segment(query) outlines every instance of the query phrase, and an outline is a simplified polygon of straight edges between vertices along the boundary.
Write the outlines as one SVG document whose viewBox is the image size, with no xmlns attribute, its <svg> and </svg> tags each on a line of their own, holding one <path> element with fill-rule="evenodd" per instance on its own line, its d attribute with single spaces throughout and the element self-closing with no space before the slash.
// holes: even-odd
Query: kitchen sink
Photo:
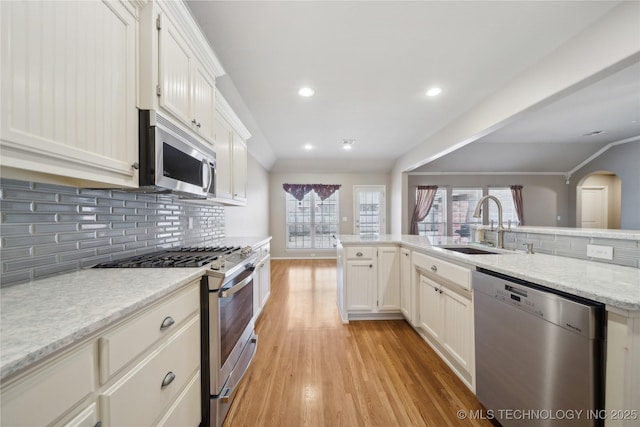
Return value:
<svg viewBox="0 0 640 427">
<path fill-rule="evenodd" d="M 442 249 L 444 249 L 471 255 L 475 255 L 496 254 L 501 254 L 498 252 L 494 252 L 481 249 L 473 247 L 461 246 L 441 246 Z"/>
</svg>

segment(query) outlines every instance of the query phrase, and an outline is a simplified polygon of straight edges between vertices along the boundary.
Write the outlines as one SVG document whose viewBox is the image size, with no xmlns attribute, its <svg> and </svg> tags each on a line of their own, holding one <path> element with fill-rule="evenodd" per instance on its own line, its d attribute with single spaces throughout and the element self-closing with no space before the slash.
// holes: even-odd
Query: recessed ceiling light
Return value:
<svg viewBox="0 0 640 427">
<path fill-rule="evenodd" d="M 298 94 L 301 96 L 306 97 L 310 97 L 314 95 L 315 93 L 315 92 L 312 88 L 308 87 L 303 87 L 299 89 Z"/>
<path fill-rule="evenodd" d="M 430 97 L 434 97 L 442 93 L 442 88 L 438 87 L 433 87 L 429 89 L 428 89 L 426 93 L 426 95 Z"/>
<path fill-rule="evenodd" d="M 584 134 L 582 135 L 584 136 L 594 136 L 602 134 L 607 132 L 604 130 L 599 130 L 597 131 L 592 132 Z"/>
<path fill-rule="evenodd" d="M 355 144 L 355 139 L 345 139 L 342 141 L 343 145 L 343 149 L 348 151 L 352 149 L 354 142 Z"/>
<path fill-rule="evenodd" d="M 303 146 L 303 148 L 308 151 L 309 151 L 313 149 L 313 145 L 309 143 L 308 143 Z"/>
</svg>

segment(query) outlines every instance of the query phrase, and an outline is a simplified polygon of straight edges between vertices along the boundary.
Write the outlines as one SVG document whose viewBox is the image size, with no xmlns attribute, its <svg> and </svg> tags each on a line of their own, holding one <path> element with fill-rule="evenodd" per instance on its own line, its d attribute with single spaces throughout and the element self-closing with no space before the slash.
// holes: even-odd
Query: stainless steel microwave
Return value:
<svg viewBox="0 0 640 427">
<path fill-rule="evenodd" d="M 188 133 L 161 116 L 150 110 L 139 110 L 139 165 L 140 189 L 155 192 L 169 192 L 183 197 L 194 198 L 210 198 L 215 197 L 216 174 L 216 155 L 212 148 L 205 146 Z"/>
</svg>

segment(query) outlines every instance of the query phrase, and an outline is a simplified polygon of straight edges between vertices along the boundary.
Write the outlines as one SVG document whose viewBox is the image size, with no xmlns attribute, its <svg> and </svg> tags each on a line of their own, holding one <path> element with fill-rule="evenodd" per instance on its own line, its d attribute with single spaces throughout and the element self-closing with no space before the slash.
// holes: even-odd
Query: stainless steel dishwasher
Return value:
<svg viewBox="0 0 640 427">
<path fill-rule="evenodd" d="M 487 415 L 494 418 L 504 426 L 601 426 L 604 422 L 597 416 L 604 407 L 604 304 L 572 296 L 494 272 L 478 269 L 473 274 L 475 336 L 476 395 L 487 410 Z"/>
</svg>

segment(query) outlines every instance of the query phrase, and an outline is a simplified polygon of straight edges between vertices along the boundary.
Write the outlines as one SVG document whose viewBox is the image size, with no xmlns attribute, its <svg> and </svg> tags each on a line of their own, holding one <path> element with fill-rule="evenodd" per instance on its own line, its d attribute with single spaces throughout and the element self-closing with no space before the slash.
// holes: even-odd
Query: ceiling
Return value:
<svg viewBox="0 0 640 427">
<path fill-rule="evenodd" d="M 217 85 L 252 134 L 249 150 L 266 168 L 271 170 L 320 172 L 390 170 L 396 159 L 423 141 L 588 27 L 618 4 L 614 1 L 594 2 L 556 1 L 551 2 L 437 1 L 186 1 L 227 72 L 217 79 Z M 572 153 L 565 144 L 579 144 L 577 135 L 600 129 L 592 128 L 604 114 L 584 108 L 595 103 L 588 97 L 612 91 L 604 86 L 583 97 L 559 101 L 558 109 L 545 113 L 542 109 L 459 151 L 473 148 L 486 154 L 489 149 L 503 151 L 507 143 L 526 142 L 533 153 L 542 153 L 534 146 L 542 142 L 549 157 L 556 158 L 549 150 L 556 146 Z M 592 138 L 578 150 L 585 154 L 598 150 L 607 138 L 616 134 L 607 122 L 607 133 Z M 623 74 L 633 82 L 628 87 L 637 95 L 638 67 Z M 583 119 L 565 120 L 557 111 L 583 111 Z M 302 98 L 296 92 L 305 84 L 315 90 L 314 97 Z M 443 94 L 433 98 L 425 96 L 426 89 L 436 85 L 443 88 Z M 343 139 L 355 139 L 353 149 L 347 152 L 342 149 Z M 638 109 L 638 97 L 624 97 L 626 105 Z M 503 162 L 485 160 L 483 167 L 496 167 Z M 609 114 L 610 121 L 623 120 L 616 114 Z M 304 150 L 304 144 L 312 144 L 313 150 Z M 563 164 L 552 166 L 567 171 Z M 520 149 L 509 147 L 517 155 Z"/>
</svg>

